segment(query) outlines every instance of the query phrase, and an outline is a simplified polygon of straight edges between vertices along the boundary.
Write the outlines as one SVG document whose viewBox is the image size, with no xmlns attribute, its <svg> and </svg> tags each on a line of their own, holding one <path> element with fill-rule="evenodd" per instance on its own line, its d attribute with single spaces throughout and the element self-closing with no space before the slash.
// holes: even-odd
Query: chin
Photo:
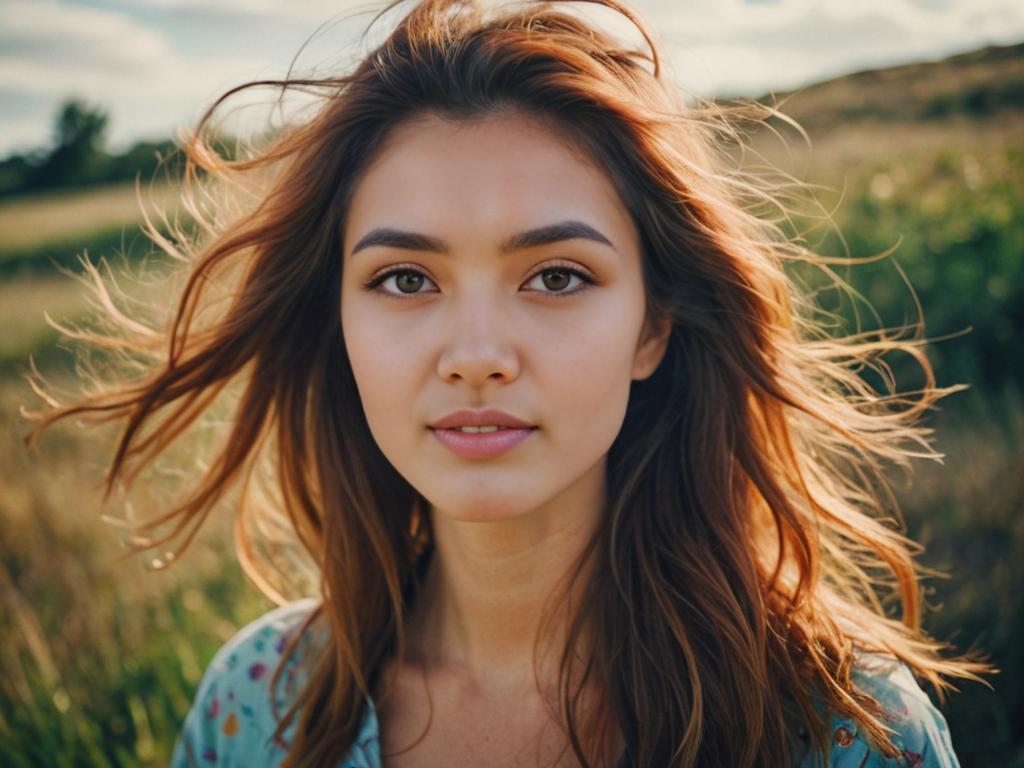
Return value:
<svg viewBox="0 0 1024 768">
<path fill-rule="evenodd" d="M 431 501 L 433 513 L 451 520 L 462 522 L 499 522 L 508 521 L 527 516 L 536 507 L 524 504 L 522 499 L 512 499 L 496 500 L 493 494 L 483 497 L 470 495 L 464 496 L 455 495 L 442 498 L 437 497 L 437 502 Z"/>
</svg>

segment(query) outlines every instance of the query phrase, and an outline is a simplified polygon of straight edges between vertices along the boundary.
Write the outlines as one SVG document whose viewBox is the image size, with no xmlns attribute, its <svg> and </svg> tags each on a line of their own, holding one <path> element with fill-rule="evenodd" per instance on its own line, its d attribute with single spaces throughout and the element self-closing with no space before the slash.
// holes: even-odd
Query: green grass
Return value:
<svg viewBox="0 0 1024 768">
<path fill-rule="evenodd" d="M 30 425 L 19 416 L 20 407 L 37 408 L 40 402 L 23 378 L 30 355 L 60 391 L 70 387 L 75 355 L 57 343 L 59 333 L 46 322 L 46 314 L 59 323 L 90 327 L 95 315 L 94 298 L 81 281 L 55 271 L 50 259 L 77 272 L 77 254 L 87 247 L 92 263 L 108 259 L 122 288 L 143 302 L 166 285 L 151 279 L 140 257 L 151 252 L 148 241 L 130 225 L 102 233 L 65 231 L 56 242 L 50 229 L 39 233 L 39 243 L 22 242 L 19 251 L 0 251 L 0 465 L 5 479 L 0 501 L 0 757 L 1 765 L 164 766 L 201 675 L 216 649 L 241 625 L 271 607 L 268 601 L 249 585 L 233 555 L 228 509 L 210 522 L 189 550 L 187 566 L 157 572 L 146 567 L 153 553 L 120 563 L 122 529 L 100 519 L 123 517 L 131 502 L 140 510 L 154 510 L 173 496 L 166 484 L 144 498 L 125 498 L 102 504 L 100 486 L 114 436 L 111 430 L 86 431 L 71 423 L 57 424 L 30 453 L 20 439 Z M 53 196 L 49 216 L 62 221 L 67 207 L 82 207 L 82 196 Z M 129 206 L 131 198 L 121 189 L 99 195 L 98 214 L 114 198 Z M 12 219 L 6 206 L 0 206 L 0 224 Z M 119 218 L 108 210 L 95 221 L 113 221 Z"/>
<path fill-rule="evenodd" d="M 55 268 L 78 269 L 80 256 L 89 256 L 94 262 L 100 255 L 111 259 L 116 253 L 136 261 L 151 254 L 154 246 L 139 228 L 144 221 L 143 210 L 162 234 L 169 232 L 160 211 L 173 223 L 179 207 L 178 192 L 167 184 L 143 187 L 137 192 L 132 184 L 117 184 L 90 190 L 64 191 L 11 199 L 0 203 L 0 279 L 9 280 L 20 277 L 51 275 Z"/>
<path fill-rule="evenodd" d="M 1013 353 L 1014 340 L 1024 326 L 1024 141 L 1024 118 L 970 127 L 961 121 L 949 122 L 943 131 L 936 126 L 853 126 L 833 132 L 807 150 L 794 143 L 788 156 L 776 140 L 758 135 L 753 146 L 787 171 L 828 188 L 814 191 L 820 209 L 813 219 L 809 203 L 797 201 L 790 231 L 803 233 L 810 248 L 827 256 L 869 260 L 892 249 L 890 257 L 851 267 L 835 267 L 836 271 L 864 297 L 856 302 L 844 293 L 828 289 L 829 281 L 815 270 L 797 266 L 790 271 L 818 294 L 821 305 L 841 318 L 841 331 L 852 332 L 862 328 L 895 327 L 919 321 L 915 301 L 922 305 L 925 337 L 940 340 L 927 350 L 941 385 L 969 383 L 971 391 L 954 402 L 984 417 L 990 398 L 1000 398 L 1005 389 L 1024 389 L 1024 359 Z M 893 361 L 904 386 L 919 386 L 911 361 Z"/>
<path fill-rule="evenodd" d="M 30 353 L 54 349 L 59 333 L 45 322 L 45 312 L 57 321 L 66 320 L 73 321 L 83 319 L 89 313 L 89 300 L 80 283 L 65 276 L 49 274 L 30 279 L 23 279 L 0 282 L 0 328 L 4 329 L 0 337 L 0 370 L 14 368 L 25 363 Z"/>
<path fill-rule="evenodd" d="M 0 253 L 16 252 L 52 243 L 73 242 L 84 233 L 119 230 L 133 227 L 143 220 L 143 208 L 152 217 L 157 209 L 173 213 L 176 209 L 177 191 L 171 186 L 163 184 L 141 186 L 137 194 L 135 184 L 124 183 L 83 190 L 53 192 L 10 199 L 0 204 Z"/>
<path fill-rule="evenodd" d="M 954 744 L 963 766 L 1024 766 L 1024 748 L 1017 725 L 1024 710 L 1024 655 L 1019 647 L 1024 621 L 1024 398 L 1015 390 L 990 401 L 987 418 L 947 411 L 935 418 L 937 448 L 947 456 L 942 464 L 920 464 L 910 478 L 898 477 L 897 490 L 911 536 L 926 548 L 918 560 L 947 574 L 946 578 L 925 580 L 927 612 L 925 625 L 935 637 L 954 643 L 959 649 L 978 648 L 989 654 L 1002 673 L 988 679 L 994 691 L 973 683 L 965 684 L 961 693 L 953 694 L 943 709 L 950 726 Z"/>
<path fill-rule="evenodd" d="M 156 572 L 145 567 L 152 554 L 119 564 L 121 530 L 100 520 L 101 512 L 120 518 L 126 511 L 117 504 L 102 505 L 98 485 L 111 434 L 98 436 L 64 423 L 46 435 L 36 452 L 28 453 L 19 439 L 25 428 L 17 414 L 18 405 L 33 405 L 34 397 L 18 378 L 0 378 L 0 466 L 4 466 L 5 492 L 0 498 L 0 629 L 4 640 L 0 654 L 0 765 L 164 766 L 203 670 L 217 648 L 241 625 L 271 606 L 245 580 L 232 554 L 226 514 L 214 520 L 188 551 L 187 566 Z"/>
</svg>

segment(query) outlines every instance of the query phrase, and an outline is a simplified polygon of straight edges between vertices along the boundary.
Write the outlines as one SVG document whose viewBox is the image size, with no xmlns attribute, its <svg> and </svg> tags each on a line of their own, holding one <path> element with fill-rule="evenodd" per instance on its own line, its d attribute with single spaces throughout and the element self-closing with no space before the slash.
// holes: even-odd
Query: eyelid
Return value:
<svg viewBox="0 0 1024 768">
<path fill-rule="evenodd" d="M 416 273 L 428 280 L 433 281 L 425 271 L 417 265 L 409 263 L 400 263 L 388 267 L 376 273 L 363 284 L 363 289 L 380 292 L 389 297 L 404 299 L 410 299 L 428 292 L 424 291 L 410 294 L 395 293 L 380 290 L 380 285 L 387 279 L 397 274 L 408 273 Z M 580 265 L 564 261 L 546 262 L 539 266 L 524 282 L 528 283 L 546 271 L 562 270 L 578 277 L 587 286 L 597 284 L 598 280 L 594 274 Z M 533 291 L 541 294 L 554 297 L 561 297 L 573 295 L 585 289 L 585 287 L 579 287 L 570 291 Z"/>
<path fill-rule="evenodd" d="M 387 266 L 376 273 L 368 279 L 366 286 L 380 279 L 391 275 L 397 272 L 411 271 L 423 273 L 422 268 L 415 264 L 411 263 L 400 263 Z"/>
</svg>

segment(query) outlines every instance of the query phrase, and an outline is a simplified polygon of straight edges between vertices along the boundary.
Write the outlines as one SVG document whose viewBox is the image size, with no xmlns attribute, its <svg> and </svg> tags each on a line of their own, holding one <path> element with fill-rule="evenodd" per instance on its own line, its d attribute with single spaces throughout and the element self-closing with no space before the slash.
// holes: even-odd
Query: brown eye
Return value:
<svg viewBox="0 0 1024 768">
<path fill-rule="evenodd" d="M 549 269 L 542 273 L 542 280 L 546 287 L 553 291 L 562 291 L 569 285 L 571 277 L 569 272 L 565 270 Z"/>
<path fill-rule="evenodd" d="M 416 272 L 402 272 L 397 274 L 395 284 L 399 291 L 406 293 L 416 293 L 422 285 L 423 281 L 423 275 Z"/>
<path fill-rule="evenodd" d="M 399 298 L 411 298 L 430 291 L 422 290 L 425 282 L 433 285 L 429 278 L 418 270 L 409 268 L 394 268 L 379 275 L 370 280 L 364 287 L 369 290 L 374 290 L 389 296 Z M 394 288 L 386 287 L 394 280 Z"/>
<path fill-rule="evenodd" d="M 542 294 L 559 297 L 575 295 L 596 281 L 588 274 L 576 268 L 557 266 L 552 266 L 537 272 L 530 281 L 536 291 Z M 539 280 L 540 285 L 536 285 Z"/>
</svg>

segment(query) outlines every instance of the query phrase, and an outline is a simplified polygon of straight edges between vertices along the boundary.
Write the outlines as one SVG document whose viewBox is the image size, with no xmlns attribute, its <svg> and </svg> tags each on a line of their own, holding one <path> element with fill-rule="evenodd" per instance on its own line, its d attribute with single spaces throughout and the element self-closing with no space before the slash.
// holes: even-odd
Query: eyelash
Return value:
<svg viewBox="0 0 1024 768">
<path fill-rule="evenodd" d="M 422 275 L 425 279 L 430 280 L 422 271 L 410 265 L 400 265 L 388 269 L 382 273 L 376 275 L 363 285 L 366 290 L 375 290 L 389 297 L 400 299 L 411 299 L 423 294 L 422 291 L 410 294 L 392 293 L 378 288 L 388 278 L 399 274 L 410 273 Z M 596 279 L 590 274 L 568 264 L 555 263 L 546 265 L 528 278 L 526 282 L 530 282 L 538 276 L 550 271 L 556 271 L 565 272 L 579 277 L 584 284 L 588 286 L 596 283 Z M 538 291 L 545 295 L 561 298 L 574 295 L 586 288 L 578 287 L 570 291 Z"/>
</svg>

